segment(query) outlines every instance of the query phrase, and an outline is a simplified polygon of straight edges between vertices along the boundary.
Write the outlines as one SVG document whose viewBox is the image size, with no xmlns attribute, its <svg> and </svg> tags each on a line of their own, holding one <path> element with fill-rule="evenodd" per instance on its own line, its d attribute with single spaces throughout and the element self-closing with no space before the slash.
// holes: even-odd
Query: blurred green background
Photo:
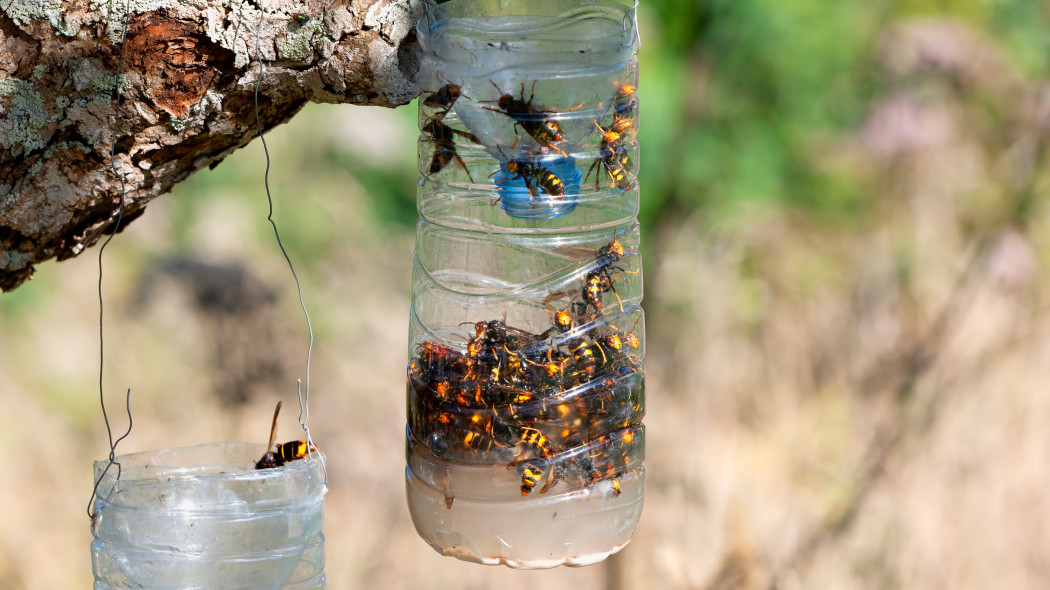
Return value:
<svg viewBox="0 0 1050 590">
<path fill-rule="evenodd" d="M 633 544 L 601 566 L 530 573 L 475 566 L 440 557 L 415 536 L 403 500 L 403 400 L 416 183 L 416 105 L 396 110 L 314 104 L 268 135 L 275 217 L 300 277 L 316 335 L 312 371 L 312 432 L 331 459 L 326 529 L 330 588 L 750 588 L 1044 588 L 1050 578 L 1050 435 L 1048 269 L 1050 265 L 1047 147 L 1050 127 L 1050 2 L 1033 0 L 818 1 L 671 0 L 642 2 L 640 63 L 642 228 L 647 336 L 647 506 Z M 211 171 L 199 173 L 156 202 L 106 249 L 106 392 L 117 430 L 122 430 L 120 396 L 130 386 L 136 425 L 120 452 L 224 440 L 265 440 L 274 400 L 285 400 L 282 433 L 295 436 L 294 380 L 304 375 L 306 335 L 296 292 L 266 219 L 262 146 L 255 142 Z M 75 260 L 41 265 L 34 280 L 0 299 L 0 437 L 9 476 L 1 489 L 0 588 L 72 588 L 90 583 L 89 531 L 83 512 L 90 493 L 91 461 L 107 454 L 97 397 L 96 249 Z"/>
</svg>

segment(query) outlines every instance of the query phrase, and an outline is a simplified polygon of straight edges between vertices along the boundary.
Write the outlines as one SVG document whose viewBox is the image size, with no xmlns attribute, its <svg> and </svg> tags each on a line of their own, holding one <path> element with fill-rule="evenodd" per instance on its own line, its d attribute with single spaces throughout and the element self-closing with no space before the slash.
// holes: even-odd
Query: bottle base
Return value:
<svg viewBox="0 0 1050 590">
<path fill-rule="evenodd" d="M 639 468 L 613 480 L 601 481 L 592 486 L 563 493 L 521 498 L 496 500 L 451 495 L 451 491 L 439 489 L 413 474 L 411 468 L 406 468 L 406 492 L 410 511 L 417 533 L 439 553 L 466 561 L 488 565 L 503 565 L 517 569 L 541 569 L 559 566 L 585 566 L 597 563 L 621 549 L 629 543 L 641 514 L 644 498 L 644 468 Z M 494 470 L 506 470 L 505 466 L 492 466 Z"/>
</svg>

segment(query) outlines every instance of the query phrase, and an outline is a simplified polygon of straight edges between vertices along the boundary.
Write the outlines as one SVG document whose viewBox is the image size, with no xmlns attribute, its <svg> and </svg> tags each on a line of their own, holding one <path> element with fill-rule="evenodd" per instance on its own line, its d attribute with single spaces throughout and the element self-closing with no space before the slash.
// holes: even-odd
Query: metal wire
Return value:
<svg viewBox="0 0 1050 590">
<path fill-rule="evenodd" d="M 99 399 L 109 442 L 109 462 L 94 484 L 87 508 L 89 518 L 94 519 L 92 508 L 101 481 L 113 465 L 117 465 L 118 481 L 121 473 L 120 464 L 115 459 L 115 447 L 130 434 L 132 427 L 132 418 L 130 408 L 130 387 L 127 391 L 125 404 L 128 417 L 128 430 L 114 441 L 111 427 L 106 410 L 103 387 L 104 354 L 103 315 L 104 308 L 102 291 L 103 277 L 103 251 L 119 230 L 124 215 L 126 188 L 123 176 L 118 172 L 115 163 L 116 148 L 119 130 L 120 76 L 125 55 L 127 35 L 130 20 L 131 0 L 127 0 L 125 5 L 124 24 L 120 52 L 116 69 L 111 103 L 114 111 L 114 119 L 110 155 L 110 168 L 120 184 L 120 199 L 117 218 L 112 231 L 99 249 L 98 256 L 99 344 Z"/>
<path fill-rule="evenodd" d="M 314 340 L 312 325 L 302 292 L 302 287 L 292 262 L 282 242 L 276 223 L 273 218 L 273 201 L 268 181 L 271 162 L 261 122 L 259 106 L 259 90 L 263 73 L 263 64 L 260 51 L 260 39 L 264 13 L 261 8 L 255 36 L 255 58 L 258 63 L 258 72 L 254 90 L 254 108 L 258 135 L 262 143 L 266 160 L 264 183 L 269 209 L 267 219 L 273 228 L 277 243 L 288 265 L 297 288 L 300 303 L 304 313 L 309 333 L 306 368 L 306 385 L 305 396 L 302 387 L 302 380 L 297 380 L 297 391 L 300 409 L 299 422 L 306 435 L 308 458 L 313 459 L 313 445 L 312 436 L 307 425 L 309 414 L 310 370 Z M 328 482 L 328 473 L 323 455 L 318 454 L 324 475 L 324 484 Z"/>
</svg>

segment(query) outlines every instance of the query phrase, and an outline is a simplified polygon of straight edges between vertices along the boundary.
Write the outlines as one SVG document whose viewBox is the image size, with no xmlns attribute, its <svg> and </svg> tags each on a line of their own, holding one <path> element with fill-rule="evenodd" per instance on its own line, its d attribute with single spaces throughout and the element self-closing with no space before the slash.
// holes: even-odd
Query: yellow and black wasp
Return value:
<svg viewBox="0 0 1050 590">
<path fill-rule="evenodd" d="M 583 103 L 571 109 L 563 111 L 557 111 L 537 108 L 532 105 L 536 81 L 533 82 L 529 100 L 524 100 L 524 83 L 522 83 L 518 99 L 508 93 L 504 93 L 494 82 L 490 81 L 500 94 L 497 103 L 499 108 L 483 107 L 488 110 L 504 114 L 515 121 L 515 126 L 519 126 L 540 145 L 558 152 L 564 156 L 565 152 L 555 145 L 565 141 L 564 130 L 561 125 L 551 118 L 550 115 L 571 112 L 582 107 Z"/>
<path fill-rule="evenodd" d="M 637 87 L 630 84 L 624 83 L 619 86 L 613 105 L 614 118 L 618 120 L 625 120 L 633 118 L 638 108 Z"/>
<path fill-rule="evenodd" d="M 597 315 L 603 314 L 603 293 L 613 291 L 616 296 L 622 311 L 622 302 L 619 297 L 615 292 L 612 279 L 607 269 L 603 268 L 586 273 L 584 280 L 584 286 L 582 292 L 582 298 L 586 305 L 592 307 Z"/>
<path fill-rule="evenodd" d="M 533 373 L 532 382 L 540 384 L 549 384 L 553 379 L 563 377 L 566 365 L 572 358 L 553 347 L 545 348 L 545 354 L 540 354 L 537 360 L 526 359 L 526 363 L 536 368 Z"/>
<path fill-rule="evenodd" d="M 565 185 L 559 177 L 547 168 L 526 158 L 511 159 L 504 156 L 506 161 L 505 168 L 508 175 L 500 179 L 496 184 L 521 179 L 525 185 L 530 195 L 530 201 L 536 197 L 537 191 L 536 186 L 542 189 L 544 193 L 553 197 L 562 197 L 565 193 Z M 502 155 L 502 148 L 496 147 Z"/>
<path fill-rule="evenodd" d="M 544 339 L 559 333 L 563 334 L 572 330 L 575 326 L 575 320 L 569 311 L 569 307 L 561 310 L 547 311 L 554 324 L 539 336 Z"/>
<path fill-rule="evenodd" d="M 273 418 L 267 451 L 255 466 L 255 470 L 281 467 L 288 462 L 306 457 L 310 454 L 318 452 L 317 448 L 312 444 L 304 440 L 293 441 L 277 445 L 275 443 L 277 429 L 276 422 L 283 402 L 278 401 Z M 276 451 L 270 450 L 276 448 Z"/>
<path fill-rule="evenodd" d="M 635 185 L 632 170 L 634 165 L 630 157 L 626 141 L 626 129 L 630 127 L 630 121 L 625 119 L 625 124 L 616 122 L 607 129 L 603 128 L 594 120 L 594 124 L 598 129 L 602 138 L 599 147 L 599 155 L 593 162 L 586 175 L 588 178 L 594 169 L 600 165 L 604 167 L 614 187 L 627 191 Z M 599 189 L 600 181 L 596 176 L 595 191 Z M 625 131 L 617 131 L 618 128 Z"/>
<path fill-rule="evenodd" d="M 460 86 L 452 83 L 447 83 L 436 91 L 429 94 L 422 100 L 422 104 L 427 107 L 434 109 L 444 109 L 439 113 L 434 115 L 431 119 L 441 121 L 451 110 L 453 105 L 462 94 Z"/>
<path fill-rule="evenodd" d="M 462 439 L 462 443 L 465 448 L 477 451 L 486 451 L 495 448 L 510 448 L 513 444 L 513 432 L 493 413 L 486 410 L 482 412 L 474 412 L 464 419 L 468 422 L 461 426 L 461 431 L 465 432 Z"/>
</svg>

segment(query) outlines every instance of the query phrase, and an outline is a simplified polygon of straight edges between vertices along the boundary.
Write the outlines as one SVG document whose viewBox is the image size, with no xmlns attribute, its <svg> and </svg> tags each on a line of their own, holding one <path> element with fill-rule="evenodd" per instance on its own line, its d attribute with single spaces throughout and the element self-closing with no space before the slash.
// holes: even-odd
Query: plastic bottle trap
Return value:
<svg viewBox="0 0 1050 590">
<path fill-rule="evenodd" d="M 426 89 L 419 102 L 419 224 L 416 243 L 407 384 L 406 479 L 408 502 L 418 533 L 439 552 L 466 560 L 524 568 L 591 564 L 622 548 L 630 539 L 642 511 L 644 484 L 644 328 L 638 227 L 637 142 L 638 116 L 635 8 L 614 2 L 455 0 L 430 10 L 417 29 L 424 56 L 419 73 Z"/>
</svg>

